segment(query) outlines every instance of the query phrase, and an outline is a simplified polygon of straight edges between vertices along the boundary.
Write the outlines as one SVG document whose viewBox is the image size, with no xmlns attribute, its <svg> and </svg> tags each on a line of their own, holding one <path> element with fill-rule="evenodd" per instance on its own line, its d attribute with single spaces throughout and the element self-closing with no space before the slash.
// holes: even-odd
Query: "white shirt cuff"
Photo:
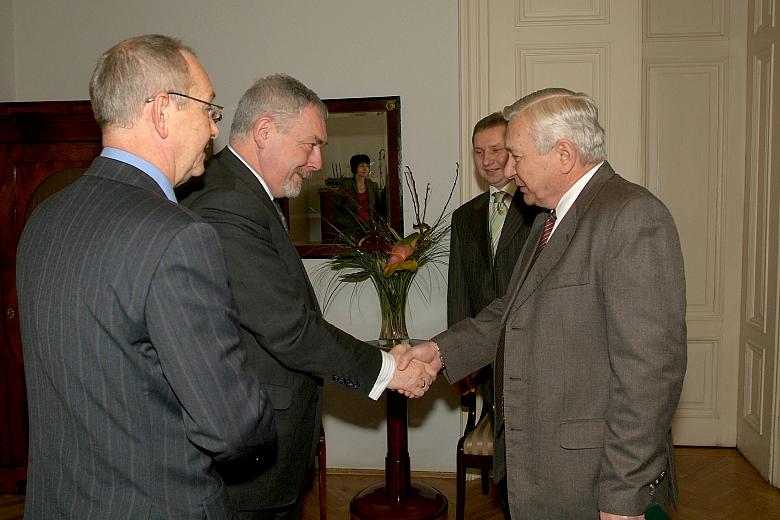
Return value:
<svg viewBox="0 0 780 520">
<path fill-rule="evenodd" d="M 380 397 L 389 384 L 395 372 L 396 368 L 395 358 L 390 354 L 381 350 L 382 358 L 382 365 L 376 381 L 369 395 L 371 399 L 376 400 Z"/>
</svg>

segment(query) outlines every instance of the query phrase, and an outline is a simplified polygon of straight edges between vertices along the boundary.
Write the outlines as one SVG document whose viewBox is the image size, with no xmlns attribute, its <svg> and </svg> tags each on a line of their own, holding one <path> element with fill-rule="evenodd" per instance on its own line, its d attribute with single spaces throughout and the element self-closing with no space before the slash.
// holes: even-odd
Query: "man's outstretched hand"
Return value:
<svg viewBox="0 0 780 520">
<path fill-rule="evenodd" d="M 388 386 L 389 389 L 395 390 L 409 398 L 420 397 L 428 390 L 435 379 L 441 366 L 440 362 L 435 364 L 416 359 L 414 355 L 404 360 L 404 356 L 414 349 L 407 344 L 398 344 L 390 352 L 396 362 L 396 371 Z"/>
</svg>

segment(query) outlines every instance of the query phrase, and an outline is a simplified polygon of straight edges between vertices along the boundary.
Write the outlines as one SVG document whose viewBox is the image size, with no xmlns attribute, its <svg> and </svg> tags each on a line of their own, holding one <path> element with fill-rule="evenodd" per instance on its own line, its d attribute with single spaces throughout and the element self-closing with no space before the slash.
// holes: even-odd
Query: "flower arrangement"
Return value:
<svg viewBox="0 0 780 520">
<path fill-rule="evenodd" d="M 328 270 L 337 272 L 328 285 L 326 306 L 334 294 L 346 284 L 357 284 L 370 279 L 376 290 L 379 298 L 382 315 L 382 326 L 379 339 L 380 346 L 410 339 L 406 329 L 405 312 L 408 294 L 418 272 L 428 264 L 442 264 L 448 252 L 444 239 L 449 234 L 450 226 L 445 219 L 445 212 L 452 198 L 459 174 L 459 168 L 457 164 L 455 178 L 444 208 L 432 225 L 425 223 L 428 202 L 431 191 L 430 184 L 426 185 L 424 197 L 421 203 L 412 169 L 407 166 L 404 171 L 413 206 L 415 219 L 414 232 L 404 237 L 394 230 L 382 216 L 374 215 L 370 223 L 361 225 L 358 233 L 339 233 L 337 243 L 339 250 L 326 264 Z"/>
</svg>

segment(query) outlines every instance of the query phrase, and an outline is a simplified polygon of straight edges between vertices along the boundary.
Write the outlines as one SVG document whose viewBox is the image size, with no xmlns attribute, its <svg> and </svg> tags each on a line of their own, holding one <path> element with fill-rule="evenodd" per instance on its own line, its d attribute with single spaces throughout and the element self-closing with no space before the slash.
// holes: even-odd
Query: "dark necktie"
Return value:
<svg viewBox="0 0 780 520">
<path fill-rule="evenodd" d="M 496 432 L 503 426 L 504 418 L 504 394 L 503 387 L 504 367 L 505 345 L 505 333 L 503 329 L 502 330 L 496 354 L 496 359 L 494 367 L 494 385 L 496 401 Z M 538 244 L 526 271 L 526 277 L 547 244 L 550 237 L 557 217 L 554 209 L 552 209 L 544 225 L 543 231 Z"/>
<path fill-rule="evenodd" d="M 280 219 L 283 226 L 285 230 L 289 233 L 289 229 L 284 215 L 282 211 L 281 205 L 278 200 L 279 199 L 274 199 L 272 200 Z"/>
</svg>

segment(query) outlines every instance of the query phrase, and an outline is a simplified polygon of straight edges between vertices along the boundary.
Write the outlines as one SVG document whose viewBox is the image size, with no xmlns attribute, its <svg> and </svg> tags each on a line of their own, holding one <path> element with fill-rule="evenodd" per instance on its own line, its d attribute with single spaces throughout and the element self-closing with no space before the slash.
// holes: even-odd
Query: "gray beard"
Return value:
<svg viewBox="0 0 780 520">
<path fill-rule="evenodd" d="M 299 196 L 301 190 L 302 184 L 298 184 L 294 183 L 292 179 L 286 182 L 282 187 L 283 197 L 290 198 L 294 198 Z"/>
<path fill-rule="evenodd" d="M 294 198 L 300 195 L 301 189 L 302 189 L 303 181 L 296 183 L 294 177 L 289 179 L 283 184 L 282 188 L 283 192 L 283 196 L 287 198 Z M 312 172 L 307 172 L 299 169 L 296 170 L 296 174 L 300 175 L 304 180 L 309 178 Z"/>
</svg>

